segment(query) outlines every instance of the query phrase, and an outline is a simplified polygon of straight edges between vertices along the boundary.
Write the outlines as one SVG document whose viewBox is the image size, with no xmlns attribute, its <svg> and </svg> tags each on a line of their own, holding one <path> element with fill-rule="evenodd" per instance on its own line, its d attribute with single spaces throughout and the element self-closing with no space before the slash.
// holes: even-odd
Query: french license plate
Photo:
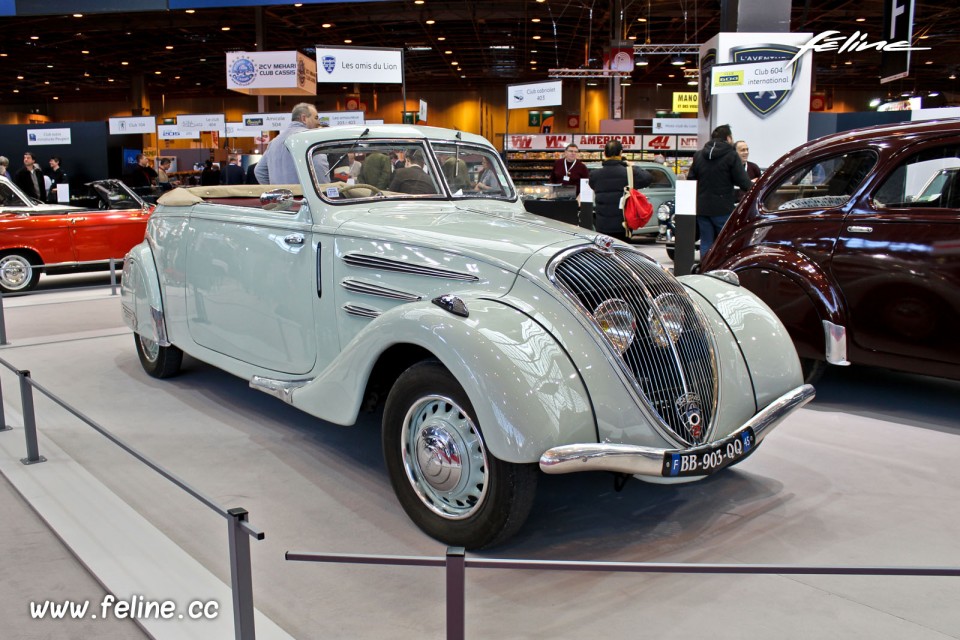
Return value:
<svg viewBox="0 0 960 640">
<path fill-rule="evenodd" d="M 692 449 L 679 453 L 664 453 L 662 475 L 666 477 L 701 476 L 711 474 L 739 461 L 751 453 L 756 445 L 755 435 L 751 427 L 743 431 L 718 442 Z"/>
</svg>

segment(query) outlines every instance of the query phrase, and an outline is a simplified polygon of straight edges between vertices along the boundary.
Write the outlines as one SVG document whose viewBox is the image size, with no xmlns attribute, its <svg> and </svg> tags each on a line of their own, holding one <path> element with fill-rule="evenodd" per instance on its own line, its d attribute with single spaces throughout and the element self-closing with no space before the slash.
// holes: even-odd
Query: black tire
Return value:
<svg viewBox="0 0 960 640">
<path fill-rule="evenodd" d="M 152 340 L 135 333 L 134 338 L 139 359 L 144 370 L 151 376 L 157 378 L 166 378 L 176 375 L 180 370 L 183 354 L 180 349 L 172 345 L 167 347 L 161 346 Z"/>
<path fill-rule="evenodd" d="M 29 252 L 17 251 L 8 251 L 0 256 L 0 290 L 4 293 L 15 293 L 28 291 L 34 288 L 39 280 L 41 272 L 37 267 L 41 264 L 38 258 Z"/>
<path fill-rule="evenodd" d="M 382 442 L 386 464 L 393 488 L 401 505 L 414 523 L 429 535 L 448 545 L 476 549 L 497 544 L 514 535 L 524 523 L 533 504 L 539 472 L 537 464 L 517 464 L 500 461 L 488 452 L 471 404 L 460 384 L 439 362 L 425 361 L 412 366 L 399 377 L 388 395 L 383 420 Z"/>
<path fill-rule="evenodd" d="M 803 376 L 804 383 L 809 384 L 814 384 L 820 380 L 826 371 L 828 365 L 825 361 L 808 358 L 800 358 L 800 362 Z"/>
<path fill-rule="evenodd" d="M 675 248 L 673 247 L 666 247 L 666 252 L 668 256 L 671 260 L 675 260 Z"/>
</svg>

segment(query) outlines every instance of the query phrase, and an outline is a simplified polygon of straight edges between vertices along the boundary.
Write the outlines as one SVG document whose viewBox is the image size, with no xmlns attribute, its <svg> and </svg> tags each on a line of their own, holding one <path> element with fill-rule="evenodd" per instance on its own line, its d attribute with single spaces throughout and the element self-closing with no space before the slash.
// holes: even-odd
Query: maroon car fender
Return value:
<svg viewBox="0 0 960 640">
<path fill-rule="evenodd" d="M 845 301 L 839 296 L 830 276 L 821 266 L 802 254 L 779 246 L 758 246 L 754 245 L 727 259 L 717 268 L 733 270 L 741 275 L 748 270 L 768 271 L 784 275 L 800 289 L 807 294 L 815 308 L 820 320 L 827 320 L 836 325 L 846 326 L 847 311 Z M 762 296 L 775 309 L 789 306 L 794 300 L 777 300 L 775 296 Z M 745 278 L 742 284 L 756 293 L 754 278 Z M 790 318 L 781 318 L 789 328 L 792 323 Z M 822 327 L 813 328 L 815 333 L 822 336 Z"/>
</svg>

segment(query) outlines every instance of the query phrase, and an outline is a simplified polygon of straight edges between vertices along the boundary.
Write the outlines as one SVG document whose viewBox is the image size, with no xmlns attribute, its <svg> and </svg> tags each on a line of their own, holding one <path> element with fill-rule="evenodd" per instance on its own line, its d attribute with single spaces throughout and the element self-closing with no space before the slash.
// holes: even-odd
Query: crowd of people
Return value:
<svg viewBox="0 0 960 640">
<path fill-rule="evenodd" d="M 0 156 L 0 175 L 12 180 L 24 193 L 35 200 L 45 203 L 58 203 L 58 185 L 67 183 L 68 179 L 64 170 L 61 166 L 61 158 L 55 155 L 48 158 L 48 166 L 45 170 L 41 168 L 34 154 L 28 151 L 23 154 L 23 166 L 11 175 L 9 170 L 10 160 L 4 156 Z"/>
</svg>

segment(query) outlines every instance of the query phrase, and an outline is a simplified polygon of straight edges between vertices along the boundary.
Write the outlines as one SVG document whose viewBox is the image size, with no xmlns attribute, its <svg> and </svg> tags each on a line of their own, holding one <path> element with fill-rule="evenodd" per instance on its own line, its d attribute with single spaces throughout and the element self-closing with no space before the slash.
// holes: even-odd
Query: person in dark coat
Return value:
<svg viewBox="0 0 960 640">
<path fill-rule="evenodd" d="M 364 160 L 357 180 L 361 184 L 368 184 L 376 187 L 382 190 L 387 189 L 391 181 L 393 170 L 393 164 L 388 156 L 379 152 L 373 152 L 366 155 Z"/>
<path fill-rule="evenodd" d="M 221 172 L 220 179 L 222 184 L 228 185 L 241 184 L 245 184 L 245 174 L 243 170 L 239 165 L 239 157 L 231 154 L 228 158 L 228 164 Z"/>
<path fill-rule="evenodd" d="M 409 194 L 437 194 L 436 188 L 430 177 L 424 172 L 423 167 L 425 159 L 423 153 L 417 149 L 410 153 L 405 154 L 406 160 L 405 168 L 398 170 L 394 173 L 389 186 L 389 190 Z"/>
<path fill-rule="evenodd" d="M 246 174 L 245 184 L 259 184 L 255 174 L 255 170 L 258 163 L 254 162 L 249 165 L 247 169 Z"/>
<path fill-rule="evenodd" d="M 732 212 L 736 202 L 734 192 L 734 186 L 746 191 L 753 186 L 744 169 L 743 163 L 735 151 L 731 129 L 728 125 L 721 125 L 712 132 L 711 138 L 700 151 L 695 154 L 686 179 L 697 180 L 697 221 L 700 234 L 700 254 L 702 259 L 707 253 Z"/>
<path fill-rule="evenodd" d="M 220 175 L 221 173 L 211 160 L 207 160 L 200 176 L 200 186 L 211 186 L 220 184 Z"/>
<path fill-rule="evenodd" d="M 46 191 L 43 173 L 37 165 L 34 157 L 31 152 L 24 152 L 24 166 L 14 174 L 13 181 L 26 195 L 42 202 L 46 202 Z"/>
<path fill-rule="evenodd" d="M 589 184 L 594 193 L 595 230 L 599 232 L 617 239 L 626 241 L 623 212 L 620 208 L 620 201 L 628 184 L 627 175 L 627 164 L 622 157 L 622 143 L 616 140 L 611 140 L 604 146 L 604 158 L 601 167 L 590 172 Z M 650 185 L 653 177 L 646 171 L 636 166 L 632 166 L 635 189 L 641 189 Z"/>
<path fill-rule="evenodd" d="M 735 150 L 740 159 L 748 178 L 753 182 L 763 174 L 758 165 L 748 160 L 749 154 L 749 146 L 745 141 L 739 140 L 734 143 Z M 746 192 L 738 187 L 735 192 L 736 201 L 739 202 Z"/>
<path fill-rule="evenodd" d="M 150 160 L 143 153 L 137 154 L 135 163 L 129 166 L 123 177 L 123 182 L 134 189 L 145 189 L 154 185 L 158 177 L 157 173 L 150 165 Z"/>
</svg>

